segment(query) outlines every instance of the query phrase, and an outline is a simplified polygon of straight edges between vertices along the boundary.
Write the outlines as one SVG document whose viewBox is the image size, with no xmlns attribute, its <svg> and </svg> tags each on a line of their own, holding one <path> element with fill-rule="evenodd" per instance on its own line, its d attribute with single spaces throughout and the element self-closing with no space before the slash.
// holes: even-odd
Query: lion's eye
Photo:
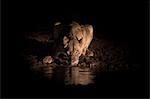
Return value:
<svg viewBox="0 0 150 99">
<path fill-rule="evenodd" d="M 79 54 L 79 51 L 77 49 L 76 54 Z"/>
<path fill-rule="evenodd" d="M 80 40 L 78 40 L 80 44 L 82 40 L 81 38 Z"/>
<path fill-rule="evenodd" d="M 74 54 L 77 54 L 77 51 L 74 51 Z"/>
</svg>

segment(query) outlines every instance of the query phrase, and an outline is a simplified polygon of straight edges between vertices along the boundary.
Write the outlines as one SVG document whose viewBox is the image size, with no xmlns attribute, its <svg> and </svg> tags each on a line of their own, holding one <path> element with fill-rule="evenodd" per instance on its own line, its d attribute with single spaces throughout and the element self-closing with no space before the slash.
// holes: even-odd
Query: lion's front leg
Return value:
<svg viewBox="0 0 150 99">
<path fill-rule="evenodd" d="M 69 39 L 68 37 L 64 36 L 63 40 L 64 48 L 67 48 L 68 47 Z"/>
<path fill-rule="evenodd" d="M 86 53 L 87 48 L 84 48 L 82 52 L 82 56 L 83 54 L 85 57 Z"/>
</svg>

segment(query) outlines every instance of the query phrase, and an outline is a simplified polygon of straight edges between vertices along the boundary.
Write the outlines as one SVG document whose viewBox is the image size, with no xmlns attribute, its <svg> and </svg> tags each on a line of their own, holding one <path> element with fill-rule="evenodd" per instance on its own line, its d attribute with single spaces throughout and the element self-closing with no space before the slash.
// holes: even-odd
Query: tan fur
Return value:
<svg viewBox="0 0 150 99">
<path fill-rule="evenodd" d="M 83 34 L 81 26 L 77 23 L 75 22 L 74 22 L 70 25 L 72 26 L 71 33 L 73 36 L 74 37 L 78 38 L 77 39 L 77 40 L 81 40 L 83 38 Z"/>
<path fill-rule="evenodd" d="M 82 39 L 80 44 L 82 49 L 82 54 L 85 55 L 86 54 L 86 50 L 87 50 L 93 38 L 93 29 L 92 25 L 87 25 L 82 28 L 83 34 L 83 39 Z"/>
<path fill-rule="evenodd" d="M 78 23 L 72 23 L 71 26 L 72 24 L 72 28 L 70 33 L 71 37 L 72 38 L 68 41 L 69 38 L 65 37 L 64 38 L 64 44 L 65 48 L 67 47 L 70 49 L 66 52 L 70 55 L 71 55 L 71 65 L 77 65 L 79 61 L 79 58 L 82 54 L 85 55 L 88 48 L 93 38 L 93 29 L 92 25 L 84 25 L 86 26 L 82 25 L 81 27 Z"/>
</svg>

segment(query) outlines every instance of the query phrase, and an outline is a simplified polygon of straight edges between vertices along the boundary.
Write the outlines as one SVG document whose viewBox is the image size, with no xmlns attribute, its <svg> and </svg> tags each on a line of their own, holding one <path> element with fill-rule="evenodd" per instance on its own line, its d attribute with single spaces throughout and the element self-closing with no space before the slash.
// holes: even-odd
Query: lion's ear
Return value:
<svg viewBox="0 0 150 99">
<path fill-rule="evenodd" d="M 80 26 L 79 23 L 78 23 L 74 21 L 71 21 L 73 22 L 69 25 L 71 26 L 75 26 L 76 25 Z"/>
<path fill-rule="evenodd" d="M 93 33 L 93 26 L 92 25 L 88 25 L 87 28 L 89 29 L 90 33 Z"/>
</svg>

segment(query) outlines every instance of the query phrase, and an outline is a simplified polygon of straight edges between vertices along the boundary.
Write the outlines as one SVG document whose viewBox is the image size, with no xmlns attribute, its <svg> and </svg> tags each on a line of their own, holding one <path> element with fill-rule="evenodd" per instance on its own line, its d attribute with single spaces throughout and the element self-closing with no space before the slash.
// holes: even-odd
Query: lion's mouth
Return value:
<svg viewBox="0 0 150 99">
<path fill-rule="evenodd" d="M 79 59 L 75 58 L 72 58 L 71 61 L 71 65 L 73 65 L 73 66 L 78 64 Z"/>
</svg>

